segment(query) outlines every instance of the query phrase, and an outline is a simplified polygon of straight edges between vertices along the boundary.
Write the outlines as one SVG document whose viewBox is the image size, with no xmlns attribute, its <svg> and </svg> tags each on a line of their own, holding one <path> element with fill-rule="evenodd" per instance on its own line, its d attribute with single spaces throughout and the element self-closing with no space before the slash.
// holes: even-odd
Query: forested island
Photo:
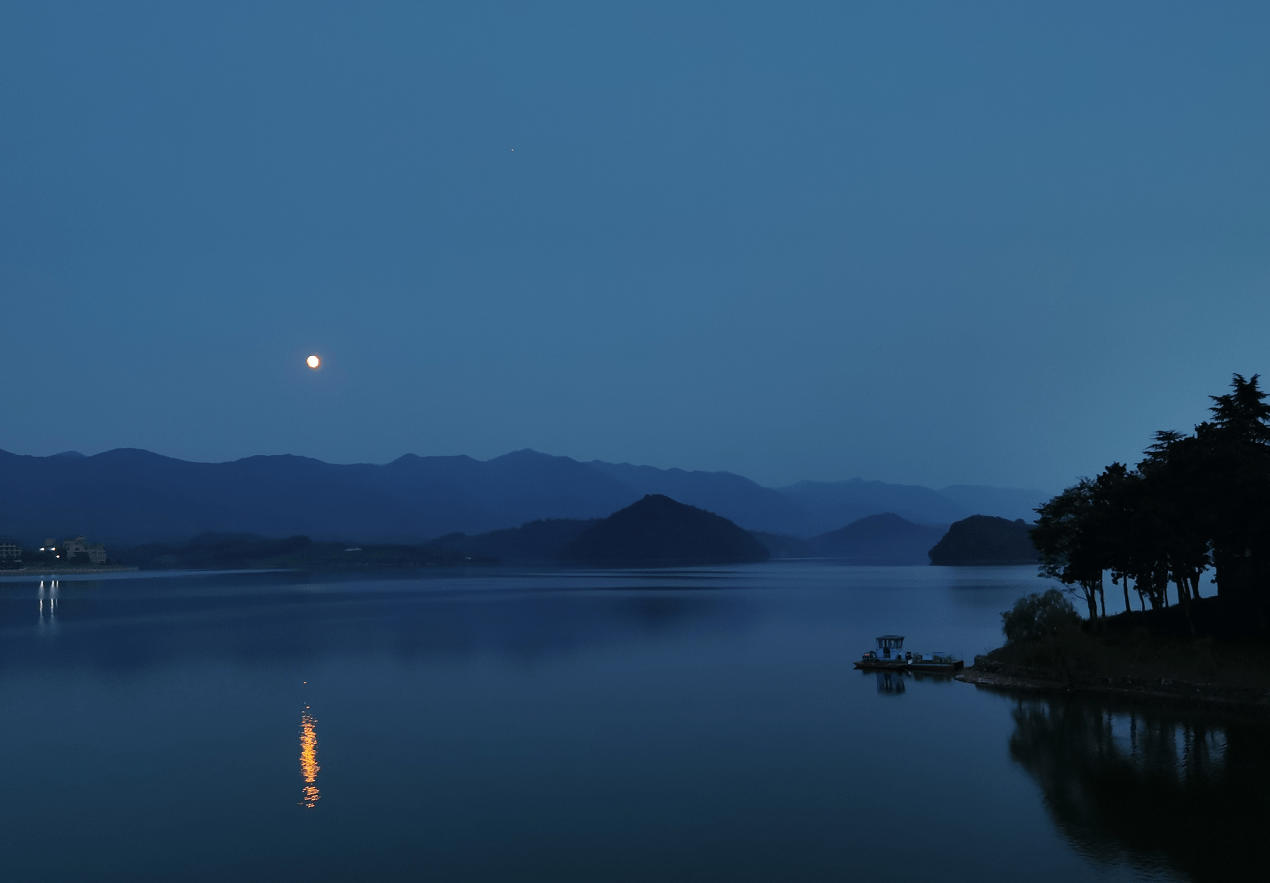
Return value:
<svg viewBox="0 0 1270 883">
<path fill-rule="evenodd" d="M 1211 417 L 1188 434 L 1160 431 L 1136 467 L 1114 462 L 1093 479 L 1083 479 L 1043 505 L 1031 537 L 1041 557 L 1041 573 L 1060 581 L 1084 606 L 1088 617 L 1083 621 L 1058 589 L 1028 597 L 1003 615 L 1007 644 L 976 661 L 975 669 L 1060 683 L 1270 701 L 1270 406 L 1256 376 L 1234 375 L 1230 392 L 1212 397 Z M 1107 579 L 1122 592 L 1126 611 L 1108 617 L 1106 610 Z"/>
<path fill-rule="evenodd" d="M 1036 563 L 1040 558 L 1031 536 L 1032 526 L 1020 519 L 1013 521 L 993 516 L 976 515 L 954 523 L 928 554 L 931 564 L 945 566 L 1008 565 Z"/>
<path fill-rule="evenodd" d="M 613 566 L 632 565 L 639 566 L 754 562 L 768 560 L 769 552 L 760 540 L 722 516 L 680 503 L 664 495 L 650 494 L 633 504 L 589 526 L 561 548 L 558 556 L 562 561 Z"/>
</svg>

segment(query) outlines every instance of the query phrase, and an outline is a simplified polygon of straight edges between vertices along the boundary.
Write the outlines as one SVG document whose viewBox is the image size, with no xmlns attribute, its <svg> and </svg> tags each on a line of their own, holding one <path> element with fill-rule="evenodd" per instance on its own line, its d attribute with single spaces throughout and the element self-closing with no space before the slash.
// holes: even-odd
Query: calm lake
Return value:
<svg viewBox="0 0 1270 883">
<path fill-rule="evenodd" d="M 1263 873 L 1269 858 L 1270 733 L 1261 721 L 1156 708 L 1008 696 L 942 678 L 884 677 L 851 668 L 880 633 L 904 633 L 907 649 L 959 651 L 966 659 L 1000 643 L 999 614 L 1019 596 L 1045 587 L 1032 568 L 867 567 L 777 562 L 762 565 L 670 571 L 538 572 L 507 569 L 362 577 L 285 573 L 131 575 L 95 580 L 0 580 L 0 880 L 588 880 L 1215 880 Z"/>
</svg>

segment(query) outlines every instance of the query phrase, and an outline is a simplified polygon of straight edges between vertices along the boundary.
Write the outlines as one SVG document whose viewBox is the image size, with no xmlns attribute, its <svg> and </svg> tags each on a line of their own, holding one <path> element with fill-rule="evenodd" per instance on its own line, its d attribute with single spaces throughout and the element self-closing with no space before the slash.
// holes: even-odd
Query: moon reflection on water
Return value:
<svg viewBox="0 0 1270 883">
<path fill-rule="evenodd" d="M 300 738 L 300 770 L 303 781 L 301 805 L 309 809 L 313 809 L 320 798 L 320 793 L 315 781 L 320 768 L 317 759 L 317 740 L 316 727 L 317 721 L 311 714 L 307 705 L 301 715 Z"/>
</svg>

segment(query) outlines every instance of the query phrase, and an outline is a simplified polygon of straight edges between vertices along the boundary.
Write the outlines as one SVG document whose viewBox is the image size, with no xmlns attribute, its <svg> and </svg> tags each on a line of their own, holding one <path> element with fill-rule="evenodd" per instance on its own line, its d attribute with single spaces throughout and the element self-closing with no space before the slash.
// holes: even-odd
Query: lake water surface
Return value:
<svg viewBox="0 0 1270 883">
<path fill-rule="evenodd" d="M 1157 709 L 1004 695 L 941 678 L 884 677 L 852 670 L 852 661 L 881 633 L 905 633 L 908 648 L 976 654 L 1000 643 L 999 614 L 1021 595 L 1044 588 L 1031 568 L 847 567 L 829 563 L 777 563 L 670 571 L 538 572 L 507 569 L 362 577 L 288 573 L 129 575 L 105 580 L 0 580 L 0 880 L 924 880 L 1221 879 L 1265 872 L 1270 811 L 1270 736 L 1259 721 Z"/>
</svg>

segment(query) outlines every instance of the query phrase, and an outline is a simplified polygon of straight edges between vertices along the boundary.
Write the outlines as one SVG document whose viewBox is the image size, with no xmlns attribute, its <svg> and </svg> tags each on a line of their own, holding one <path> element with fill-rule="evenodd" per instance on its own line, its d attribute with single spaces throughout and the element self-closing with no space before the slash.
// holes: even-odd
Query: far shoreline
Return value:
<svg viewBox="0 0 1270 883">
<path fill-rule="evenodd" d="M 0 570 L 0 577 L 11 576 L 54 576 L 139 571 L 140 567 L 131 565 L 105 565 L 103 566 L 76 568 L 72 567 L 62 568 L 21 568 L 9 570 Z"/>
</svg>

